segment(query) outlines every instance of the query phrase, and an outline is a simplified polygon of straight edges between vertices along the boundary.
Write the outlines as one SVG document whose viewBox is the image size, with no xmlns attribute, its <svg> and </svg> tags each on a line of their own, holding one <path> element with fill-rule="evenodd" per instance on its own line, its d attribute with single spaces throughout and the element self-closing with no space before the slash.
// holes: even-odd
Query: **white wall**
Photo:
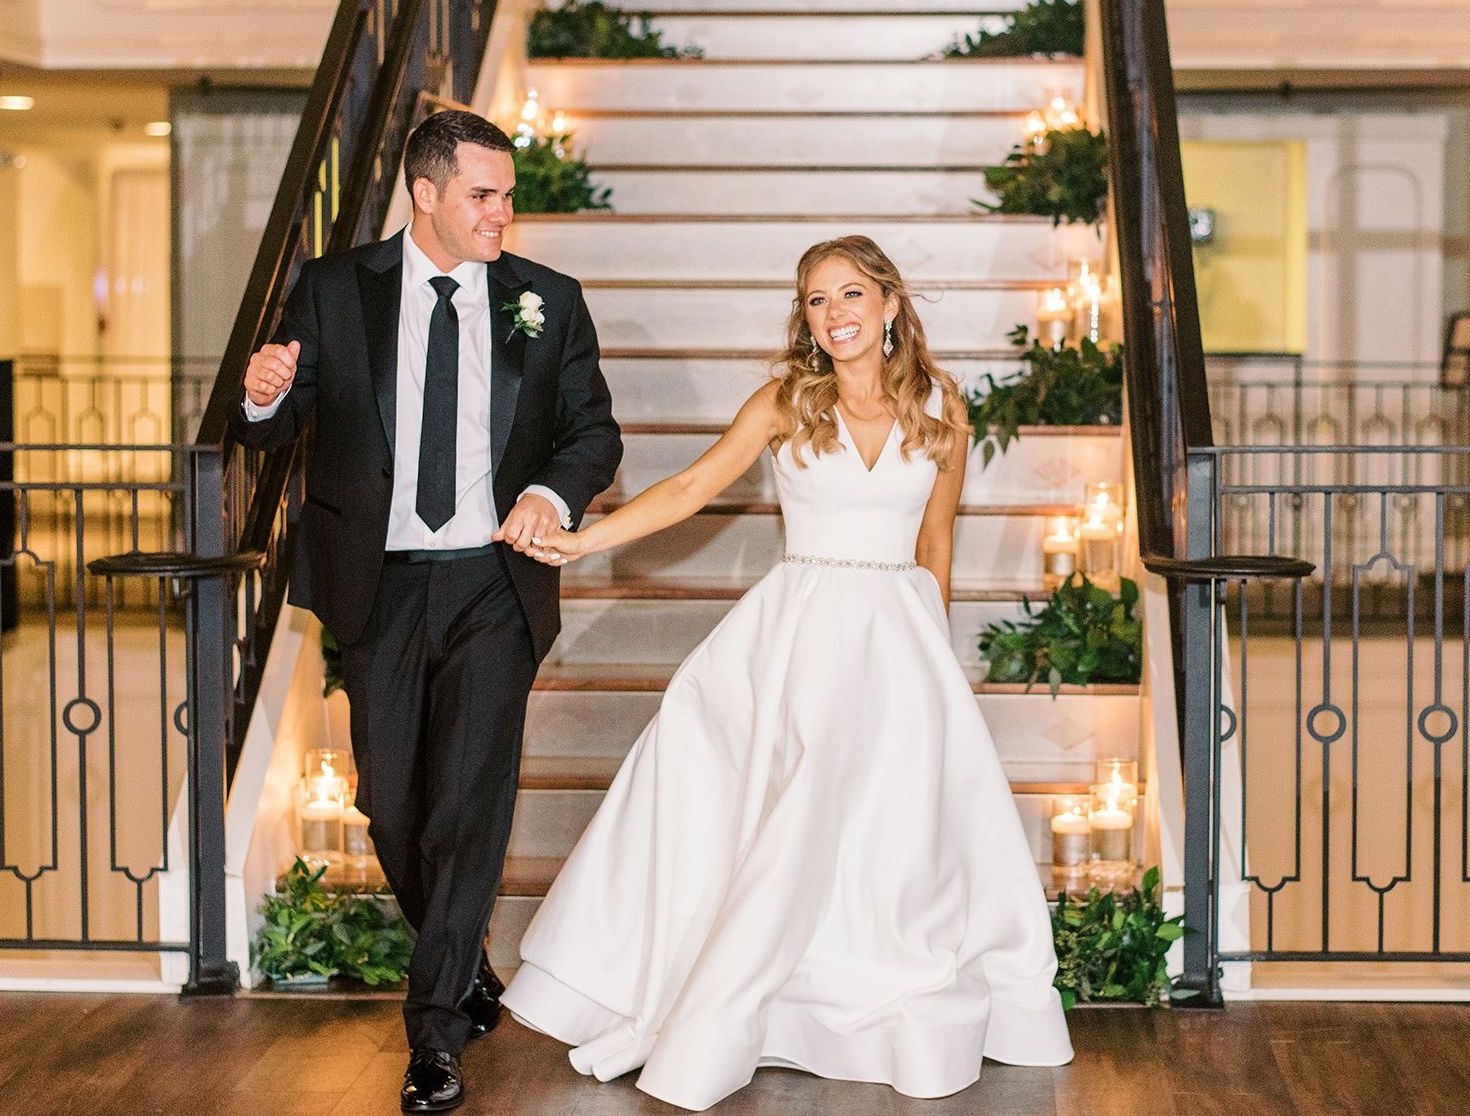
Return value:
<svg viewBox="0 0 1470 1116">
<path fill-rule="evenodd" d="M 1182 140 L 1303 140 L 1307 151 L 1307 289 L 1306 354 L 1313 359 L 1356 361 L 1437 361 L 1447 300 L 1445 295 L 1446 153 L 1450 125 L 1442 113 L 1355 113 L 1344 111 L 1313 113 L 1254 111 L 1239 103 L 1218 112 L 1190 111 L 1180 122 Z M 1453 293 L 1447 302 L 1458 304 L 1462 295 Z"/>
</svg>

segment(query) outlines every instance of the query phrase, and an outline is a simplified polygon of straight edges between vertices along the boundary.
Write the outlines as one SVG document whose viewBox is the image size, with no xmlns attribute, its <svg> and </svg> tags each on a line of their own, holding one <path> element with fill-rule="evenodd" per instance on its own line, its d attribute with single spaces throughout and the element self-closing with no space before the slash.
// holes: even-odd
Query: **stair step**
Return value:
<svg viewBox="0 0 1470 1116">
<path fill-rule="evenodd" d="M 784 555 L 783 527 L 776 503 L 719 501 L 684 521 L 650 537 L 579 559 L 575 565 L 577 576 L 598 579 L 635 577 L 681 580 L 716 578 L 755 578 L 765 575 Z M 952 577 L 959 583 L 981 582 L 1014 587 L 1030 586 L 1042 580 L 1041 543 L 1047 528 L 1047 516 L 1075 514 L 1075 503 L 1045 505 L 961 507 L 956 523 Z M 621 505 L 626 494 L 618 494 L 597 500 L 588 519 Z"/>
<path fill-rule="evenodd" d="M 822 13 L 727 11 L 692 14 L 663 14 L 655 23 L 666 44 L 701 47 L 705 59 L 776 59 L 803 57 L 905 61 L 941 55 L 956 39 L 984 28 L 993 32 L 1004 28 L 1005 16 L 998 14 L 979 16 L 971 13 L 876 11 L 835 11 Z"/>
<path fill-rule="evenodd" d="M 599 337 L 612 345 L 687 348 L 717 339 L 737 349 L 781 342 L 792 305 L 791 287 L 717 287 L 670 281 L 666 285 L 617 288 L 589 287 L 584 294 Z M 917 305 L 929 342 L 940 347 L 979 346 L 1000 347 L 1018 323 L 1029 323 L 1035 314 L 1035 288 L 1018 284 L 1004 287 L 923 292 Z"/>
<path fill-rule="evenodd" d="M 533 61 L 527 68 L 526 81 L 549 109 L 577 110 L 583 108 L 744 110 L 801 108 L 881 111 L 895 105 L 936 111 L 974 109 L 1034 109 L 1060 94 L 1078 102 L 1084 85 L 1081 62 L 1038 59 L 972 59 L 884 62 L 786 58 L 778 60 L 698 59 Z"/>
<path fill-rule="evenodd" d="M 755 582 L 749 579 L 710 579 L 689 581 L 642 579 L 596 580 L 575 578 L 574 568 L 562 577 L 561 600 L 626 600 L 725 601 L 737 600 L 747 592 Z M 1017 602 L 1028 596 L 1033 599 L 1040 598 L 1044 592 L 1041 584 L 1026 587 L 952 586 L 952 600 L 956 602 Z"/>
<path fill-rule="evenodd" d="M 725 279 L 749 283 L 775 280 L 785 285 L 787 308 L 799 256 L 814 243 L 850 234 L 868 235 L 879 243 L 912 285 L 981 276 L 1010 285 L 1039 280 L 1065 281 L 1069 259 L 1099 252 L 1101 243 L 1094 229 L 1077 225 L 1056 227 L 1046 218 L 1007 215 L 838 217 L 794 214 L 743 218 L 692 214 L 592 213 L 522 216 L 507 231 L 507 249 L 566 272 L 589 284 L 612 279 L 685 283 Z M 930 339 L 935 347 L 959 350 L 1004 349 L 1006 342 L 979 332 L 961 332 L 957 339 Z M 768 349 L 780 343 L 783 312 L 773 333 L 750 340 L 721 336 L 717 341 L 724 349 Z M 656 348 L 646 337 L 608 338 L 598 319 L 600 337 L 609 347 Z M 659 341 L 660 346 L 690 349 L 707 348 L 714 339 L 696 334 L 692 342 Z M 1028 291 L 1024 314 L 1014 321 L 1032 321 L 1035 306 Z"/>
<path fill-rule="evenodd" d="M 998 164 L 1023 137 L 1024 110 L 976 110 L 960 112 L 908 111 L 891 107 L 881 111 L 816 110 L 716 111 L 679 109 L 650 111 L 587 108 L 567 113 L 567 128 L 574 134 L 573 147 L 590 163 L 595 180 L 613 185 L 613 173 L 675 166 L 682 174 L 706 167 L 726 172 L 791 169 L 821 173 L 840 170 L 952 171 Z M 620 210 L 633 211 L 628 198 L 616 188 L 611 202 Z M 861 193 L 848 205 L 871 201 Z M 770 211 L 784 211 L 787 207 L 776 204 Z"/>
<path fill-rule="evenodd" d="M 962 497 L 967 506 L 1011 508 L 1068 505 L 1070 509 L 1057 514 L 1076 514 L 1072 505 L 1081 505 L 1086 482 L 1122 480 L 1121 442 L 1113 428 L 1078 427 L 1065 434 L 1023 434 L 986 467 L 981 451 L 971 448 Z M 688 466 L 713 445 L 723 428 L 716 424 L 690 424 L 683 425 L 633 424 L 623 426 L 625 450 L 613 491 L 634 494 Z M 777 496 L 773 459 L 764 454 L 723 493 L 727 499 L 771 503 Z"/>
<path fill-rule="evenodd" d="M 935 13 L 964 14 L 978 18 L 997 13 L 1012 12 L 1026 6 L 1028 0 L 987 0 L 982 4 L 972 0 L 918 0 L 911 9 L 897 0 L 755 0 L 749 5 L 739 4 L 734 0 L 667 0 L 651 8 L 639 8 L 659 20 L 679 16 L 721 14 L 729 16 L 743 16 L 781 12 L 812 13 L 849 13 L 853 12 L 926 15 Z"/>
<path fill-rule="evenodd" d="M 771 351 L 722 352 L 707 350 L 657 350 L 608 347 L 602 350 L 601 366 L 612 393 L 615 413 L 625 425 L 655 422 L 678 416 L 680 420 L 714 425 L 728 423 L 748 397 L 772 376 Z M 1022 368 L 1013 350 L 1000 350 L 993 354 L 947 351 L 934 353 L 939 365 L 968 387 L 979 386 L 985 373 L 1001 379 Z"/>
<path fill-rule="evenodd" d="M 596 790 L 522 790 L 518 796 L 508 856 L 542 859 L 568 856 L 603 800 L 604 792 Z M 1034 858 L 1039 860 L 1050 855 L 1049 824 L 1055 794 L 1017 791 L 1013 796 Z"/>
<path fill-rule="evenodd" d="M 631 664 L 615 668 L 577 665 L 555 666 L 549 664 L 543 667 L 532 688 L 538 692 L 624 693 L 663 693 L 673 673 L 673 666 L 656 664 Z M 1049 698 L 1049 690 L 1044 684 L 992 683 L 981 681 L 976 671 L 969 671 L 972 691 L 978 695 L 998 695 Z M 1120 697 L 1138 698 L 1140 691 L 1139 684 L 1100 683 L 1085 686 L 1062 685 L 1058 694 L 1069 696 Z"/>
<path fill-rule="evenodd" d="M 678 664 L 694 651 L 735 605 L 729 598 L 660 598 L 638 597 L 596 598 L 583 597 L 565 600 L 561 609 L 562 629 L 547 658 L 548 665 L 591 665 L 601 663 L 614 668 L 633 663 Z M 958 660 L 968 665 L 979 665 L 978 635 L 988 624 L 1024 618 L 1020 593 L 997 599 L 993 593 L 985 600 L 956 601 L 949 610 L 950 641 Z"/>
</svg>

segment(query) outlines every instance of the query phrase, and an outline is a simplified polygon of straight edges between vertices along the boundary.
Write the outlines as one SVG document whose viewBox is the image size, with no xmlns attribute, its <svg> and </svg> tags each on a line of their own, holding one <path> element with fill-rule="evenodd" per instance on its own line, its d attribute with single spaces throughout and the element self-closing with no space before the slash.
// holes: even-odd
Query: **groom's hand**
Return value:
<svg viewBox="0 0 1470 1116">
<path fill-rule="evenodd" d="M 551 502 L 544 497 L 534 493 L 527 493 L 522 496 L 492 537 L 493 541 L 510 543 L 516 551 L 524 553 L 533 548 L 533 537 L 553 535 L 559 528 L 560 524 L 557 510 Z"/>
<path fill-rule="evenodd" d="M 294 378 L 301 346 L 299 342 L 294 340 L 285 345 L 268 344 L 250 357 L 244 377 L 244 388 L 250 400 L 258 406 L 269 406 L 288 388 Z"/>
</svg>

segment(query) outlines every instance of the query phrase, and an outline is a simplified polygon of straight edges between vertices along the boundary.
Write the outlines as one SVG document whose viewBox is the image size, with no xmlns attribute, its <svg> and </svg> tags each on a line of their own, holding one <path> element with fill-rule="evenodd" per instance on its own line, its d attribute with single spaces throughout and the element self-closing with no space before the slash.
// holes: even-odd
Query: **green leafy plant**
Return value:
<svg viewBox="0 0 1470 1116">
<path fill-rule="evenodd" d="M 524 146 L 517 146 L 513 156 L 516 168 L 515 207 L 520 213 L 569 213 L 587 210 L 610 210 L 610 188 L 602 187 L 591 181 L 589 167 L 568 145 L 572 135 L 568 134 L 532 139 Z"/>
<path fill-rule="evenodd" d="M 1001 165 L 985 168 L 985 183 L 998 199 L 994 204 L 973 198 L 972 203 L 994 213 L 1051 216 L 1053 224 L 1081 222 L 1091 224 L 1098 221 L 1104 210 L 1107 188 L 1107 150 L 1105 134 L 1082 128 L 1047 131 L 1042 150 L 1016 145 Z"/>
<path fill-rule="evenodd" d="M 252 964 L 265 976 L 278 981 L 310 974 L 328 978 L 341 975 L 373 986 L 403 980 L 406 974 L 412 948 L 408 924 L 399 916 L 389 914 L 382 904 L 368 897 L 333 894 L 320 884 L 326 865 L 314 869 L 298 857 L 285 879 L 283 891 L 266 897 L 259 909 L 265 920 L 251 947 Z"/>
<path fill-rule="evenodd" d="M 1067 1009 L 1081 1002 L 1135 1002 L 1158 1007 L 1169 998 L 1182 999 L 1193 993 L 1180 991 L 1170 995 L 1165 957 L 1172 943 L 1194 930 L 1183 925 L 1183 916 L 1166 917 L 1159 901 L 1160 869 L 1148 868 L 1137 891 L 1101 893 L 1094 887 L 1080 903 L 1065 893 L 1060 896 L 1051 920 L 1058 962 L 1055 984 Z"/>
<path fill-rule="evenodd" d="M 328 629 L 321 627 L 321 646 L 324 668 L 323 698 L 328 697 L 337 690 L 342 688 L 344 684 L 342 673 L 342 655 L 340 645 Z"/>
<path fill-rule="evenodd" d="M 989 665 L 987 681 L 1031 684 L 1045 680 L 1054 698 L 1063 684 L 1087 685 L 1092 682 L 1138 683 L 1141 676 L 1142 624 L 1133 612 L 1140 595 L 1135 581 L 1121 578 L 1119 597 L 1092 583 L 1085 575 L 1073 573 L 1055 591 L 1045 605 L 1037 610 L 1029 599 L 1023 601 L 1025 620 L 991 622 L 979 637 L 980 658 Z"/>
<path fill-rule="evenodd" d="M 989 465 L 996 453 L 1004 453 L 1024 425 L 1106 425 L 1121 422 L 1123 366 L 1123 348 L 1117 344 L 1105 350 L 1085 337 L 1077 347 L 1050 348 L 1030 339 L 1025 324 L 1016 326 L 1008 336 L 1012 343 L 1022 348 L 1021 358 L 1027 367 L 1001 380 L 985 373 L 980 386 L 968 393 L 969 418 L 982 454 L 982 467 Z"/>
<path fill-rule="evenodd" d="M 604 58 L 613 59 L 675 57 L 702 57 L 702 49 L 692 46 L 681 48 L 663 45 L 660 32 L 652 28 L 650 13 L 629 13 L 599 0 L 567 0 L 559 6 L 539 9 L 531 21 L 528 38 L 528 55 L 532 58 Z"/>
<path fill-rule="evenodd" d="M 1084 46 L 1084 18 L 1082 5 L 1074 0 L 1034 0 L 1026 7 L 1010 15 L 1005 28 L 997 33 L 984 30 L 955 41 L 946 51 L 946 57 L 1011 57 L 1037 55 L 1059 55 L 1082 56 Z"/>
</svg>

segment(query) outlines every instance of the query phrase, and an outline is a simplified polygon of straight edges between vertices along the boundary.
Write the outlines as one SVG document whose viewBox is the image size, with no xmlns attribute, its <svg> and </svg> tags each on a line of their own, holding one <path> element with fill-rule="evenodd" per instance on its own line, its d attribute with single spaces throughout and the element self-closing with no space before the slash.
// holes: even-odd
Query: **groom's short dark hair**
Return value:
<svg viewBox="0 0 1470 1116">
<path fill-rule="evenodd" d="M 511 153 L 514 149 L 512 141 L 500 128 L 477 114 L 460 110 L 447 110 L 432 114 L 416 127 L 407 140 L 404 165 L 405 180 L 411 194 L 415 180 L 427 177 L 441 193 L 459 170 L 456 152 L 459 143 L 467 143 L 493 150 Z"/>
</svg>

